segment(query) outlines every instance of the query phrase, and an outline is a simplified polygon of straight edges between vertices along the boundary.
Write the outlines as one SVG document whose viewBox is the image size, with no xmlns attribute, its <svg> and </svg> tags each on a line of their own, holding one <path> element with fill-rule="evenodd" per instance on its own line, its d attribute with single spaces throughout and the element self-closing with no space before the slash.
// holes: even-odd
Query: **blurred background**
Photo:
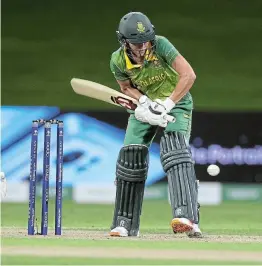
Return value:
<svg viewBox="0 0 262 266">
<path fill-rule="evenodd" d="M 171 1 L 164 7 L 149 1 L 131 1 L 125 2 L 118 0 L 101 2 L 84 0 L 2 0 L 2 44 L 1 151 L 2 155 L 1 168 L 5 173 L 8 181 L 8 193 L 5 202 L 27 202 L 30 155 L 31 123 L 33 119 L 46 118 L 54 118 L 63 120 L 65 125 L 64 148 L 64 198 L 78 203 L 113 203 L 115 190 L 114 183 L 115 162 L 122 144 L 128 115 L 126 111 L 118 107 L 74 94 L 69 81 L 74 77 L 95 81 L 119 90 L 109 67 L 110 54 L 119 47 L 115 32 L 121 17 L 131 11 L 140 11 L 148 15 L 156 29 L 156 34 L 166 36 L 191 64 L 197 74 L 197 80 L 191 91 L 194 99 L 194 107 L 191 145 L 197 176 L 200 181 L 200 203 L 208 205 L 218 205 L 228 201 L 241 201 L 262 202 L 262 77 L 261 73 L 262 43 L 262 5 L 260 0 L 244 1 L 207 1 Z M 145 196 L 146 200 L 168 200 L 167 181 L 159 160 L 159 134 L 150 150 L 150 167 Z M 51 188 L 50 197 L 54 196 L 56 152 L 55 126 L 52 130 L 51 160 Z M 41 196 L 40 181 L 42 180 L 43 128 L 40 127 L 38 153 L 38 196 Z M 217 164 L 220 168 L 220 175 L 213 177 L 209 176 L 206 170 L 209 164 Z"/>
</svg>

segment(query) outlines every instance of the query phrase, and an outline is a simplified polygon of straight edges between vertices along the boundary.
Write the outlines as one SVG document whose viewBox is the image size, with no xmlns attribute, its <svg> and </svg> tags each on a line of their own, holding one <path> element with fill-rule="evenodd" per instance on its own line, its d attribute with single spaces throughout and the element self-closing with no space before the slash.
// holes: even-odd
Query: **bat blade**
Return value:
<svg viewBox="0 0 262 266">
<path fill-rule="evenodd" d="M 74 77 L 71 81 L 71 85 L 74 91 L 78 94 L 103 101 L 112 104 L 124 107 L 124 108 L 133 110 L 135 109 L 137 105 L 137 101 L 134 99 L 118 91 L 98 83 L 92 81 L 75 78 Z"/>
</svg>

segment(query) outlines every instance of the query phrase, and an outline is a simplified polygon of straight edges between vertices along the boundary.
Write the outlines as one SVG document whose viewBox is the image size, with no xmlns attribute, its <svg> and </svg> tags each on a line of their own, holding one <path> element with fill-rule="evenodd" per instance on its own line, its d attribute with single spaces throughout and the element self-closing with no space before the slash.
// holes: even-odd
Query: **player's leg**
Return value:
<svg viewBox="0 0 262 266">
<path fill-rule="evenodd" d="M 173 114 L 176 118 L 176 123 L 169 123 L 160 141 L 161 161 L 168 178 L 168 182 L 173 218 L 171 224 L 174 232 L 177 233 L 187 232 L 190 237 L 201 237 L 201 232 L 198 226 L 199 220 L 198 188 L 198 181 L 195 174 L 194 165 L 189 145 L 189 141 L 191 130 L 191 122 L 192 112 L 176 108 L 174 109 Z"/>
<path fill-rule="evenodd" d="M 156 126 L 151 126 L 150 124 L 141 122 L 142 121 L 137 120 L 133 114 L 131 114 L 129 118 L 124 141 L 124 145 L 128 145 L 137 144 L 145 145 L 148 147 L 150 146 L 157 132 L 158 127 Z"/>
<path fill-rule="evenodd" d="M 124 144 L 119 153 L 116 168 L 116 194 L 114 215 L 110 235 L 113 236 L 138 236 L 139 234 L 140 216 L 142 208 L 145 184 L 148 170 L 149 154 L 148 148 L 150 145 L 158 128 L 139 121 L 131 114 L 128 124 Z"/>
</svg>

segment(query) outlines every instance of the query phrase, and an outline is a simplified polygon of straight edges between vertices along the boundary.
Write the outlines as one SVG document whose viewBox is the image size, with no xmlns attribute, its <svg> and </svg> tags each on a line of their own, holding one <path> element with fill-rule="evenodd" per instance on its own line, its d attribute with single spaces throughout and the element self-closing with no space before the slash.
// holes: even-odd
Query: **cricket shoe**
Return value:
<svg viewBox="0 0 262 266">
<path fill-rule="evenodd" d="M 126 237 L 128 236 L 128 232 L 126 228 L 118 226 L 119 227 L 116 227 L 110 231 L 110 236 L 121 237 Z"/>
<path fill-rule="evenodd" d="M 173 218 L 171 222 L 171 226 L 173 230 L 174 233 L 185 233 L 189 232 L 193 230 L 193 223 L 189 220 L 186 218 Z"/>
<path fill-rule="evenodd" d="M 199 224 L 193 224 L 193 229 L 190 231 L 186 232 L 186 234 L 187 234 L 189 238 L 200 238 L 204 237 L 202 235 L 202 233 L 198 225 Z"/>
</svg>

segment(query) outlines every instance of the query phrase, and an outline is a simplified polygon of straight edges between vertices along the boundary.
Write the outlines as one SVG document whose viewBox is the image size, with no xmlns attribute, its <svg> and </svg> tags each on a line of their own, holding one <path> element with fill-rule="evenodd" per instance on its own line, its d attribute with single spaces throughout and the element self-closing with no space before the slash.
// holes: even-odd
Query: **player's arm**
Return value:
<svg viewBox="0 0 262 266">
<path fill-rule="evenodd" d="M 194 83 L 196 76 L 192 68 L 185 58 L 181 55 L 173 45 L 165 37 L 161 37 L 158 41 L 158 52 L 165 61 L 177 72 L 179 76 L 179 80 L 171 95 L 162 103 L 168 113 L 175 105 L 190 89 Z"/>
<path fill-rule="evenodd" d="M 127 95 L 138 100 L 142 96 L 141 92 L 137 89 L 133 87 L 129 77 L 125 72 L 123 68 L 120 63 L 115 62 L 112 55 L 110 62 L 110 68 L 116 80 L 119 85 L 122 92 Z"/>
<path fill-rule="evenodd" d="M 139 100 L 139 99 L 143 94 L 137 89 L 133 87 L 129 79 L 125 80 L 117 80 L 117 82 L 119 85 L 122 92 L 127 95 L 137 100 Z"/>
<path fill-rule="evenodd" d="M 146 106 L 150 104 L 151 101 L 137 89 L 133 86 L 131 81 L 129 77 L 121 67 L 120 65 L 113 60 L 113 58 L 111 58 L 110 65 L 111 72 L 112 72 L 116 80 L 119 85 L 122 92 L 127 95 L 139 101 L 139 103 Z"/>
<path fill-rule="evenodd" d="M 179 54 L 176 57 L 172 63 L 172 66 L 179 75 L 179 80 L 173 92 L 170 96 L 170 99 L 175 103 L 177 103 L 190 89 L 194 83 L 196 76 L 191 66 L 183 56 Z"/>
</svg>

